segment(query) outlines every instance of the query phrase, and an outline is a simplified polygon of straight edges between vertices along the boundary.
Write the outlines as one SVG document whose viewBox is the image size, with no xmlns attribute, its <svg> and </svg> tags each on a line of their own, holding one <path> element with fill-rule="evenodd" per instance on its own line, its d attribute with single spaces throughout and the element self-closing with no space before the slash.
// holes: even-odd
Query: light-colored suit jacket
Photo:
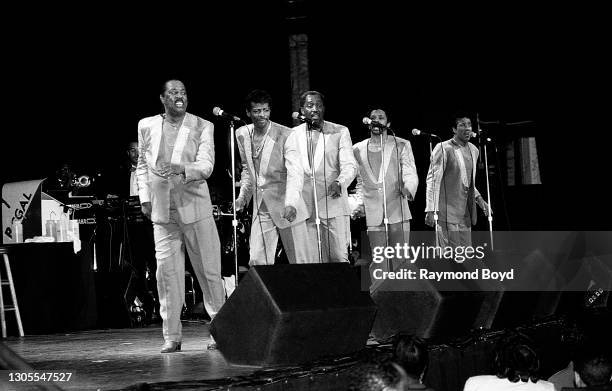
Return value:
<svg viewBox="0 0 612 391">
<path fill-rule="evenodd" d="M 378 226 L 383 223 L 383 202 L 382 175 L 384 171 L 388 218 L 390 225 L 412 219 L 408 204 L 408 199 L 401 195 L 402 188 L 406 188 L 410 194 L 409 199 L 413 200 L 416 194 L 418 183 L 418 177 L 410 142 L 404 139 L 388 136 L 385 143 L 384 152 L 384 167 L 382 164 L 380 172 L 374 173 L 368 159 L 368 138 L 354 145 L 353 149 L 355 157 L 359 167 L 356 190 L 357 198 L 365 207 L 366 219 L 367 226 Z"/>
<path fill-rule="evenodd" d="M 213 170 L 215 157 L 214 150 L 214 124 L 192 114 L 187 113 L 176 139 L 171 158 L 171 163 L 182 163 L 185 167 L 185 175 L 176 175 L 166 178 L 159 175 L 156 167 L 162 135 L 162 116 L 158 115 L 142 119 L 138 124 L 139 159 L 136 171 L 138 182 L 140 202 L 151 202 L 152 206 L 151 220 L 155 223 L 168 223 L 171 197 L 177 209 L 181 221 L 186 224 L 192 223 L 207 217 L 212 217 L 212 208 L 207 181 Z"/>
<path fill-rule="evenodd" d="M 450 140 L 439 143 L 434 148 L 426 181 L 426 212 L 438 210 L 439 219 L 444 222 L 473 225 L 477 222 L 476 199 L 481 196 L 475 186 L 478 156 L 479 152 L 476 146 L 468 142 L 471 155 L 472 170 L 468 173 L 459 147 Z M 468 188 L 464 184 L 464 180 L 467 181 L 468 176 L 472 176 Z"/>
<path fill-rule="evenodd" d="M 352 150 L 352 144 L 349 131 L 347 127 L 330 122 L 324 121 L 322 133 L 319 137 L 313 157 L 319 214 L 319 218 L 330 218 L 350 215 L 347 188 L 355 178 L 357 167 Z M 311 174 L 311 167 L 308 156 L 308 140 L 306 123 L 293 128 L 295 135 L 304 170 L 304 182 L 302 197 L 308 209 L 309 216 L 314 215 L 314 201 L 313 180 Z M 337 179 L 342 189 L 342 196 L 335 199 L 327 195 L 327 187 Z"/>
<path fill-rule="evenodd" d="M 255 213 L 264 201 L 274 223 L 278 228 L 285 228 L 305 220 L 308 216 L 306 206 L 301 197 L 303 182 L 303 170 L 299 154 L 297 150 L 296 140 L 291 129 L 271 121 L 270 126 L 260 158 L 259 170 L 255 167 L 252 156 L 252 139 L 253 125 L 243 126 L 236 130 L 236 134 L 242 165 L 240 194 L 238 198 L 247 202 L 252 198 L 255 186 L 257 190 L 256 197 L 258 206 L 253 203 L 253 219 L 257 218 Z M 294 206 L 297 212 L 296 219 L 291 223 L 281 216 L 285 206 Z M 259 176 L 255 175 L 257 170 Z"/>
</svg>

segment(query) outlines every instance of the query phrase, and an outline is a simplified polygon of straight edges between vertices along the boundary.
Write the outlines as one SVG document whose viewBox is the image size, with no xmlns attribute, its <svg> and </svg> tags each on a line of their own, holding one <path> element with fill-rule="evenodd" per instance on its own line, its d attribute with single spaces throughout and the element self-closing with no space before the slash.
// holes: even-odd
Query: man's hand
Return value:
<svg viewBox="0 0 612 391">
<path fill-rule="evenodd" d="M 165 163 L 164 163 L 161 168 L 160 172 L 164 177 L 168 177 L 174 175 L 183 175 L 185 172 L 185 168 L 183 164 Z"/>
<path fill-rule="evenodd" d="M 281 216 L 290 222 L 292 222 L 295 220 L 297 212 L 295 207 L 291 206 L 287 205 L 289 206 L 285 206 L 284 210 Z"/>
<path fill-rule="evenodd" d="M 404 186 L 401 191 L 401 195 L 406 197 L 409 201 L 413 201 L 413 197 L 409 189 L 405 186 Z"/>
<path fill-rule="evenodd" d="M 479 201 L 478 203 L 479 205 L 483 211 L 485 216 L 489 217 L 489 207 L 487 203 L 482 198 L 480 203 Z"/>
<path fill-rule="evenodd" d="M 243 198 L 238 198 L 237 200 L 236 198 L 235 204 L 236 210 L 237 212 L 242 210 L 245 207 L 246 203 Z"/>
<path fill-rule="evenodd" d="M 427 212 L 426 213 L 425 220 L 425 224 L 431 227 L 434 227 L 435 224 L 434 213 L 433 211 L 429 211 Z"/>
<path fill-rule="evenodd" d="M 141 210 L 144 215 L 149 219 L 151 219 L 152 207 L 151 202 L 145 202 L 141 203 Z"/>
<path fill-rule="evenodd" d="M 359 205 L 352 213 L 351 215 L 351 219 L 355 220 L 362 217 L 365 217 L 365 209 L 363 205 Z"/>
<path fill-rule="evenodd" d="M 342 190 L 339 182 L 335 181 L 328 186 L 328 195 L 332 197 L 333 198 L 337 198 L 341 196 L 342 192 Z"/>
</svg>

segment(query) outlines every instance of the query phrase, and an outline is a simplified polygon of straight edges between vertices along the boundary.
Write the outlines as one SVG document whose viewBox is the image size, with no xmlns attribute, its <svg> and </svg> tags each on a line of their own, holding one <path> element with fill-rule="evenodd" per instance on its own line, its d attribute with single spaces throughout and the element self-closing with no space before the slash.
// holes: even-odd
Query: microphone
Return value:
<svg viewBox="0 0 612 391">
<path fill-rule="evenodd" d="M 387 126 L 382 124 L 377 121 L 371 120 L 370 118 L 366 117 L 365 116 L 362 120 L 363 124 L 367 125 L 371 125 L 373 127 L 378 127 L 384 129 L 388 129 L 388 127 Z"/>
<path fill-rule="evenodd" d="M 303 123 L 305 122 L 310 124 L 312 122 L 307 117 L 302 114 L 301 114 L 298 112 L 294 112 L 292 113 L 292 117 L 294 120 L 298 120 Z"/>
<path fill-rule="evenodd" d="M 224 111 L 219 107 L 214 107 L 212 111 L 215 116 L 218 116 L 223 117 L 229 119 L 233 121 L 241 121 L 243 120 L 239 117 Z"/>
<path fill-rule="evenodd" d="M 431 136 L 435 137 L 440 138 L 439 136 L 433 133 L 424 132 L 418 129 L 414 128 L 412 130 L 412 134 L 416 136 L 423 135 Z"/>
</svg>

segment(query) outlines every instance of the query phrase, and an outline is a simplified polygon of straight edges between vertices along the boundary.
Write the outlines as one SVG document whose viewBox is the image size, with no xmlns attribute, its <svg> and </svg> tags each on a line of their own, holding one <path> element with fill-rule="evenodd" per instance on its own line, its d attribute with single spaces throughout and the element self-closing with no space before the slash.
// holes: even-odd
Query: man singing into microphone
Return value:
<svg viewBox="0 0 612 391">
<path fill-rule="evenodd" d="M 212 319 L 224 303 L 224 291 L 221 275 L 220 246 L 219 237 L 212 214 L 212 208 L 207 181 L 212 172 L 214 164 L 214 150 L 213 123 L 186 112 L 188 101 L 184 84 L 177 80 L 169 80 L 164 85 L 160 98 L 165 110 L 164 114 L 142 119 L 138 125 L 138 145 L 140 150 L 137 168 L 138 188 L 143 213 L 153 222 L 157 268 L 156 274 L 161 316 L 163 321 L 163 336 L 165 341 L 161 353 L 169 353 L 181 350 L 182 331 L 180 317 L 185 297 L 184 246 L 186 247 L 195 273 L 203 293 L 204 306 Z M 215 347 L 213 342 L 208 348 Z"/>
<path fill-rule="evenodd" d="M 348 262 L 348 246 L 350 238 L 349 220 L 350 212 L 347 189 L 356 175 L 357 166 L 353 155 L 351 138 L 347 127 L 324 120 L 325 108 L 323 95 L 316 91 L 305 91 L 300 97 L 301 114 L 305 116 L 306 122 L 294 128 L 299 151 L 304 169 L 304 183 L 302 195 L 310 214 L 306 222 L 313 251 L 321 251 L 321 262 Z M 316 223 L 320 219 L 319 230 Z M 314 177 L 311 175 L 314 167 Z"/>
<path fill-rule="evenodd" d="M 358 209 L 356 215 L 361 215 L 364 209 L 368 231 L 368 237 L 371 248 L 400 245 L 409 242 L 410 224 L 411 215 L 407 201 L 413 201 L 419 183 L 410 141 L 393 136 L 388 136 L 387 129 L 390 125 L 385 111 L 380 109 L 373 109 L 369 115 L 370 123 L 368 127 L 372 136 L 354 145 L 353 152 L 359 168 L 356 192 L 358 201 L 363 209 Z M 372 263 L 371 268 L 377 268 L 384 267 L 385 263 L 379 264 Z M 388 220 L 388 224 L 385 228 L 384 220 L 385 216 Z M 386 197 L 386 209 L 384 202 Z"/>
<path fill-rule="evenodd" d="M 308 216 L 306 206 L 301 197 L 303 182 L 303 170 L 296 144 L 296 140 L 291 129 L 271 121 L 270 120 L 272 98 L 266 91 L 254 90 L 248 94 L 245 100 L 247 116 L 252 120 L 252 124 L 238 128 L 236 135 L 242 163 L 241 184 L 240 193 L 236 201 L 236 209 L 240 210 L 253 198 L 253 218 L 250 239 L 250 265 L 270 265 L 275 263 L 275 255 L 279 233 L 290 264 L 312 262 L 316 255 L 306 239 L 308 235 L 305 221 Z"/>
<path fill-rule="evenodd" d="M 487 217 L 490 209 L 475 186 L 477 163 L 479 152 L 477 147 L 469 141 L 472 133 L 471 120 L 467 116 L 455 115 L 454 120 L 454 125 L 452 129 L 454 135 L 451 139 L 437 144 L 434 149 L 426 181 L 426 210 L 425 223 L 435 228 L 438 234 L 439 246 L 471 246 L 471 226 L 477 223 L 476 203 L 484 212 Z M 438 220 L 436 224 L 434 217 L 434 210 L 438 210 Z"/>
</svg>

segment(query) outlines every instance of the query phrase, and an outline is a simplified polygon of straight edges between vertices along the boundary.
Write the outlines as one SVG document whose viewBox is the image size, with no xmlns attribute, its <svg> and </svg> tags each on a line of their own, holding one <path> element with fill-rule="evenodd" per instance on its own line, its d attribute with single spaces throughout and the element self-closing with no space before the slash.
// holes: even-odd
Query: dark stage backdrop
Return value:
<svg viewBox="0 0 612 391">
<path fill-rule="evenodd" d="M 215 105 L 243 116 L 242 98 L 253 88 L 269 89 L 275 99 L 272 119 L 290 126 L 291 109 L 288 34 L 304 32 L 309 35 L 310 85 L 326 94 L 327 120 L 348 125 L 355 143 L 368 136 L 360 121 L 372 104 L 387 107 L 398 136 L 411 140 L 421 182 L 413 208 L 413 228 L 422 228 L 426 173 L 429 161 L 426 139 L 411 136 L 411 128 L 434 131 L 446 138 L 451 135 L 446 115 L 461 108 L 486 121 L 499 121 L 502 125 L 482 125 L 500 140 L 524 135 L 536 137 L 543 185 L 505 189 L 507 212 L 500 198 L 493 200 L 501 228 L 553 229 L 609 229 L 609 218 L 601 218 L 601 206 L 607 204 L 604 192 L 599 191 L 605 159 L 603 138 L 607 131 L 587 127 L 579 109 L 599 110 L 582 88 L 599 81 L 590 57 L 597 47 L 595 27 L 584 29 L 580 37 L 549 12 L 508 10 L 484 16 L 424 12 L 396 2 L 331 2 L 322 0 L 245 2 L 229 0 L 194 11 L 183 9 L 150 9 L 140 15 L 88 10 L 78 17 L 65 15 L 61 9 L 37 10 L 5 39 L 4 68 L 6 108 L 2 133 L 0 182 L 46 177 L 64 162 L 71 162 L 78 174 L 95 175 L 121 163 L 126 142 L 136 139 L 137 120 L 160 112 L 159 89 L 164 80 L 177 77 L 187 83 L 190 112 L 215 122 L 217 164 L 209 185 L 226 197 L 230 193 L 228 132 L 226 124 L 213 118 L 211 111 Z M 533 121 L 523 126 L 503 126 L 518 121 Z M 497 174 L 498 189 L 505 178 Z M 26 25 L 27 35 L 18 34 Z"/>
</svg>

